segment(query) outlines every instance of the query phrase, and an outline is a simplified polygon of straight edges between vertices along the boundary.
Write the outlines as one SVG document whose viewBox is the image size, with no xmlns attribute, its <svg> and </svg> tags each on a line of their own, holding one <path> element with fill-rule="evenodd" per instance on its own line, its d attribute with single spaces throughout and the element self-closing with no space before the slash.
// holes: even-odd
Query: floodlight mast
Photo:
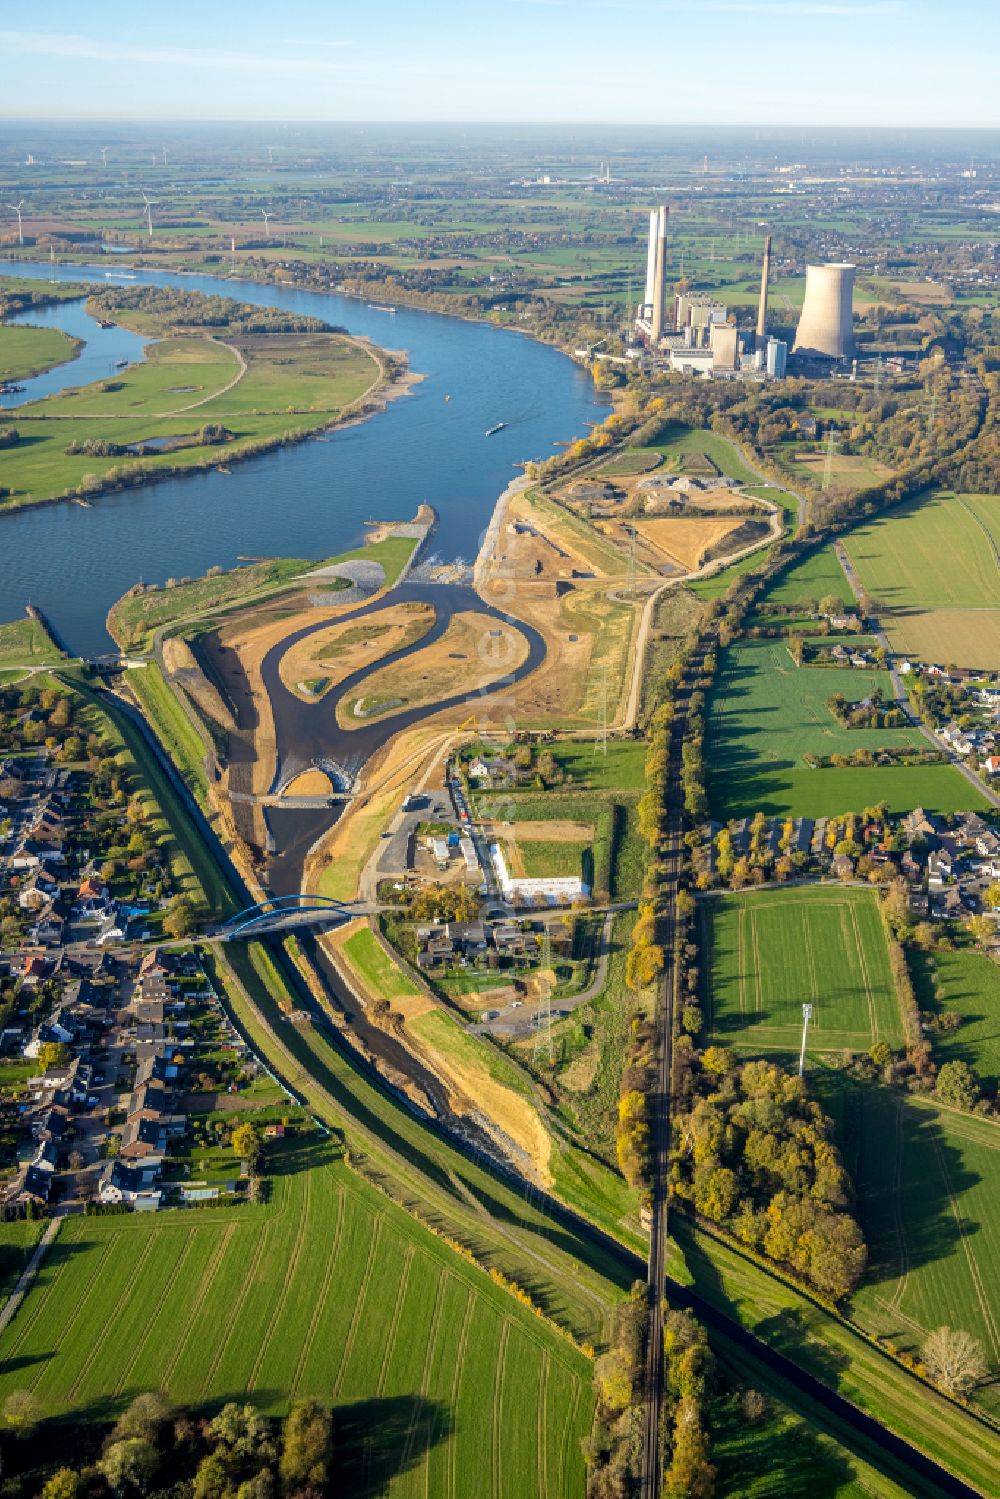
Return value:
<svg viewBox="0 0 1000 1499">
<path fill-rule="evenodd" d="M 800 1053 L 799 1070 L 798 1074 L 801 1079 L 804 1075 L 804 1070 L 807 1034 L 809 1023 L 813 1013 L 813 1005 L 805 1002 L 802 1006 L 803 1021 L 802 1040 Z"/>
</svg>

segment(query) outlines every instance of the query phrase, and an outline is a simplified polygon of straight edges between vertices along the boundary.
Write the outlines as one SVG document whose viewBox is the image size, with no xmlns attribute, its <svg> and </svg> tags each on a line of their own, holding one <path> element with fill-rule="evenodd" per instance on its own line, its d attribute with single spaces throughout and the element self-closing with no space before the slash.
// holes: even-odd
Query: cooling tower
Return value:
<svg viewBox="0 0 1000 1499">
<path fill-rule="evenodd" d="M 855 265 L 846 263 L 828 263 L 818 266 L 807 266 L 805 296 L 792 351 L 821 355 L 835 359 L 849 358 L 853 351 L 852 310 Z"/>
<path fill-rule="evenodd" d="M 644 309 L 649 310 L 653 304 L 655 288 L 656 249 L 658 227 L 658 210 L 650 210 L 649 223 L 649 233 L 644 303 Z"/>
<path fill-rule="evenodd" d="M 757 346 L 762 347 L 765 341 L 770 260 L 772 238 L 769 233 L 765 238 L 762 268 L 758 317 L 756 331 Z"/>
</svg>

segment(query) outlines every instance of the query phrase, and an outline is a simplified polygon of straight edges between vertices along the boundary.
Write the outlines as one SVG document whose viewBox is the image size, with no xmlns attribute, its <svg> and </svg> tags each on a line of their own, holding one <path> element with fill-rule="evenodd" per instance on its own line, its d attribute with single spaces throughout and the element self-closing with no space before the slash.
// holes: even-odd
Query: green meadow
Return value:
<svg viewBox="0 0 1000 1499">
<path fill-rule="evenodd" d="M 920 806 L 939 812 L 985 807 L 985 799 L 949 765 L 826 768 L 810 769 L 803 758 L 808 751 L 819 756 L 892 746 L 917 747 L 925 743 L 918 729 L 848 729 L 841 726 L 825 704 L 835 692 L 855 702 L 880 689 L 886 701 L 894 695 L 887 671 L 797 666 L 783 640 L 742 640 L 720 653 L 719 667 L 710 695 L 706 756 L 711 814 L 722 821 L 760 811 L 772 816 L 834 816 L 885 801 L 893 813 Z"/>
<path fill-rule="evenodd" d="M 318 1396 L 334 1404 L 339 1456 L 347 1467 L 363 1459 L 385 1495 L 580 1495 L 585 1484 L 580 1442 L 592 1418 L 588 1360 L 478 1268 L 458 1256 L 346 1167 L 327 1145 L 285 1148 L 276 1164 L 272 1202 L 264 1206 L 66 1220 L 26 1301 L 0 1341 L 0 1396 L 29 1388 L 49 1415 L 84 1409 L 109 1414 L 143 1390 L 160 1389 L 185 1406 L 212 1409 L 228 1398 L 249 1399 L 266 1411 L 281 1412 L 296 1396 Z"/>
<path fill-rule="evenodd" d="M 798 1052 L 802 1026 L 802 1004 L 814 1006 L 809 1031 L 810 1051 L 834 1052 L 867 1050 L 879 1039 L 899 1047 L 904 1036 L 875 892 L 851 887 L 813 885 L 710 897 L 700 902 L 707 961 L 705 1024 L 714 1041 L 756 1051 Z"/>
</svg>

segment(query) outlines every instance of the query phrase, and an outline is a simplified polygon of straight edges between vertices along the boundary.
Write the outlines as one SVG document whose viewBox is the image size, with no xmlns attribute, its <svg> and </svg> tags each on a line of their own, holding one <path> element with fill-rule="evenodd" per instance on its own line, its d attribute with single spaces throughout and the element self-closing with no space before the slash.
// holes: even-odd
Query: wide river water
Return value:
<svg viewBox="0 0 1000 1499">
<path fill-rule="evenodd" d="M 210 473 L 168 480 L 96 499 L 89 510 L 68 501 L 0 515 L 0 621 L 16 618 L 29 600 L 42 608 L 72 651 L 93 656 L 112 648 L 104 626 L 108 608 L 132 583 L 201 574 L 214 563 L 230 568 L 241 555 L 328 556 L 362 541 L 365 519 L 408 519 L 422 500 L 434 506 L 441 521 L 432 548 L 441 558 L 473 558 L 497 497 L 527 458 L 544 458 L 606 414 L 588 376 L 561 353 L 518 334 L 438 314 L 401 309 L 392 315 L 337 295 L 213 278 L 137 271 L 138 283 L 194 289 L 317 316 L 393 350 L 406 350 L 412 371 L 425 377 L 413 391 L 359 425 L 233 465 L 231 474 Z M 142 340 L 120 329 L 100 330 L 76 302 L 27 314 L 22 321 L 58 327 L 88 341 L 79 359 L 37 378 L 20 400 L 108 376 L 117 359 L 141 357 Z M 0 263 L 0 274 L 106 284 L 104 268 Z M 485 431 L 503 420 L 506 429 L 487 439 Z"/>
</svg>

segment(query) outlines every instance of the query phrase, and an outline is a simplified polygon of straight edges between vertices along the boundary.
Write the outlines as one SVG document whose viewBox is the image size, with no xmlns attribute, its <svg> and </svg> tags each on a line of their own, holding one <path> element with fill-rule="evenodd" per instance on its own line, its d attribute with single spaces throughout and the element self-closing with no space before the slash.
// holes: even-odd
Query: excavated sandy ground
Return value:
<svg viewBox="0 0 1000 1499">
<path fill-rule="evenodd" d="M 280 661 L 280 675 L 286 687 L 306 701 L 316 701 L 354 672 L 368 665 L 373 665 L 387 655 L 420 638 L 434 624 L 435 614 L 430 604 L 411 602 L 385 608 L 374 617 L 351 622 L 335 623 L 294 644 Z M 303 690 L 302 683 L 320 677 L 326 678 L 325 684 L 318 694 Z"/>
<path fill-rule="evenodd" d="M 338 704 L 338 720 L 344 728 L 359 728 L 372 719 L 353 712 L 354 704 L 373 699 L 387 699 L 394 704 L 389 713 L 433 703 L 454 694 L 457 686 L 471 695 L 515 670 L 526 658 L 529 647 L 524 636 L 490 616 L 473 611 L 455 613 L 443 635 L 431 645 L 413 652 L 405 659 L 371 673 L 349 698 Z"/>
<path fill-rule="evenodd" d="M 231 712 L 216 688 L 204 674 L 186 640 L 172 636 L 163 642 L 163 663 L 169 676 L 181 675 L 184 687 L 195 701 L 202 712 L 230 731 L 235 727 Z"/>
</svg>

